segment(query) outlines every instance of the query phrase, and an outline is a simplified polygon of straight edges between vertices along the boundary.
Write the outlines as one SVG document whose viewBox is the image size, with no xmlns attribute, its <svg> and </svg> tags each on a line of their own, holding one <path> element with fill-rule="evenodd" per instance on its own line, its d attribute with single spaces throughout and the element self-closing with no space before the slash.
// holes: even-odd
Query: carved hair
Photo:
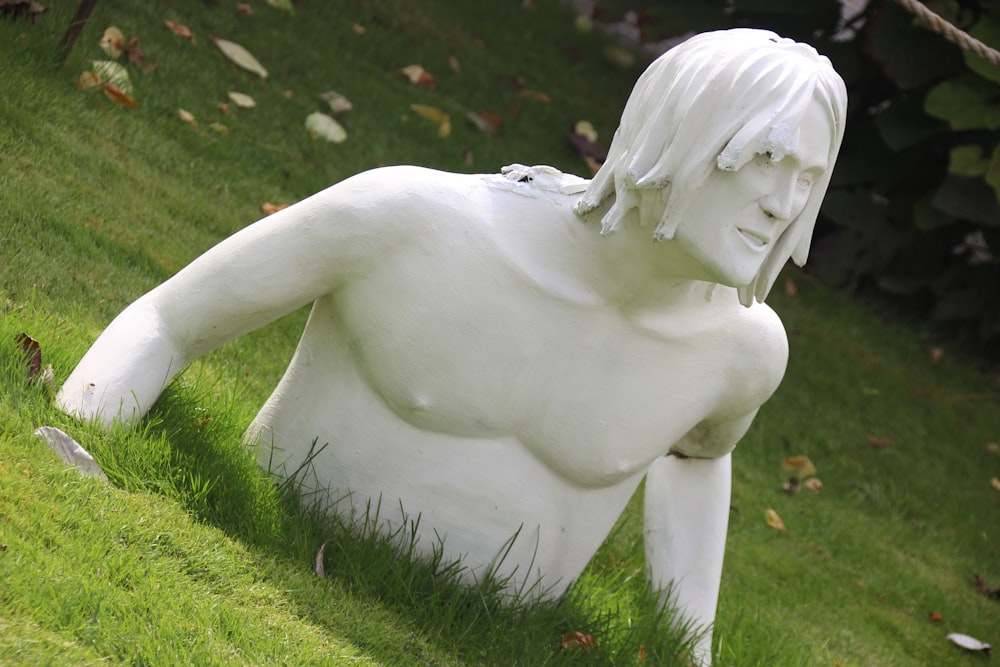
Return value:
<svg viewBox="0 0 1000 667">
<path fill-rule="evenodd" d="M 611 234 L 622 226 L 626 215 L 639 206 L 641 190 L 666 189 L 665 207 L 654 235 L 658 241 L 672 238 L 694 191 L 703 184 L 714 169 L 737 171 L 758 154 L 769 153 L 775 161 L 796 150 L 799 137 L 798 129 L 809 107 L 817 102 L 827 115 L 831 131 L 828 167 L 814 185 L 804 209 L 774 245 L 754 281 L 740 289 L 740 300 L 745 306 L 764 299 L 789 256 L 801 267 L 807 259 L 813 229 L 843 136 L 846 111 L 846 87 L 828 59 L 811 47 L 763 30 L 741 29 L 699 34 L 672 49 L 652 63 L 636 83 L 623 112 L 621 123 L 613 138 L 608 158 L 574 209 L 580 216 L 596 209 L 612 194 L 615 199 L 602 219 L 602 233 Z"/>
</svg>

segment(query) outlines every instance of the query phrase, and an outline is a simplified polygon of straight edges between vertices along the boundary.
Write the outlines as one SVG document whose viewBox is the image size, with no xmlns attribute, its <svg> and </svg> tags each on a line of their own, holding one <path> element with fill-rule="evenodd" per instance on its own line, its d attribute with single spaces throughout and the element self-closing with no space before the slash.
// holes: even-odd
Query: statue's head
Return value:
<svg viewBox="0 0 1000 667">
<path fill-rule="evenodd" d="M 602 219 L 602 234 L 614 233 L 632 216 L 642 224 L 655 223 L 654 235 L 657 240 L 673 239 L 680 226 L 698 225 L 706 214 L 702 204 L 712 199 L 701 192 L 731 174 L 763 160 L 778 165 L 803 150 L 822 154 L 794 215 L 777 238 L 769 240 L 756 274 L 735 285 L 745 306 L 764 299 L 789 256 L 801 267 L 807 258 L 812 232 L 843 136 L 846 113 L 846 87 L 828 60 L 811 47 L 762 30 L 738 29 L 700 34 L 687 40 L 654 61 L 637 82 L 629 98 L 605 162 L 575 208 L 582 215 L 596 209 L 612 194 L 615 198 Z M 806 124 L 810 133 L 804 142 L 800 129 Z"/>
</svg>

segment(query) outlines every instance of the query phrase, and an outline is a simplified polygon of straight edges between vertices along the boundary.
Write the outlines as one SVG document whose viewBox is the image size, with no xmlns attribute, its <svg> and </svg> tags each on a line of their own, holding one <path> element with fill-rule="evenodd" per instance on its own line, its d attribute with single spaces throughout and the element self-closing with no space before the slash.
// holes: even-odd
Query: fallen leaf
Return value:
<svg viewBox="0 0 1000 667">
<path fill-rule="evenodd" d="M 458 59 L 453 55 L 447 55 L 447 62 L 449 69 L 456 73 L 460 73 L 460 65 Z"/>
<path fill-rule="evenodd" d="M 125 40 L 124 35 L 120 29 L 114 26 L 110 26 L 105 31 L 99 41 L 99 46 L 109 57 L 117 59 L 121 54 L 125 44 Z"/>
<path fill-rule="evenodd" d="M 334 539 L 332 538 L 324 542 L 319 548 L 316 556 L 314 570 L 317 576 L 321 577 L 325 577 L 324 554 L 326 546 Z"/>
<path fill-rule="evenodd" d="M 267 0 L 267 4 L 275 8 L 290 12 L 290 13 L 294 12 L 294 8 L 291 0 Z"/>
<path fill-rule="evenodd" d="M 74 83 L 75 88 L 86 90 L 100 85 L 100 78 L 96 73 L 89 71 L 85 71 L 78 77 Z"/>
<path fill-rule="evenodd" d="M 463 164 L 469 167 L 473 166 L 474 162 L 474 155 L 472 151 L 467 148 L 463 148 L 462 153 L 462 158 Z"/>
<path fill-rule="evenodd" d="M 101 85 L 102 89 L 106 96 L 115 103 L 124 106 L 131 108 L 139 107 L 141 104 L 113 83 L 108 82 Z"/>
<path fill-rule="evenodd" d="M 807 456 L 803 455 L 785 457 L 782 462 L 782 466 L 786 471 L 794 473 L 801 478 L 805 478 L 814 475 L 817 471 L 815 466 Z"/>
<path fill-rule="evenodd" d="M 944 621 L 944 617 L 940 614 L 936 612 L 931 612 L 929 615 L 930 622 L 935 623 L 940 623 Z"/>
<path fill-rule="evenodd" d="M 986 597 L 993 599 L 1000 600 L 1000 588 L 992 588 L 987 586 L 984 578 L 980 575 L 975 575 L 974 580 L 974 588 L 976 592 Z"/>
<path fill-rule="evenodd" d="M 190 112 L 182 108 L 178 110 L 178 117 L 184 122 L 192 125 L 197 128 L 198 126 L 195 116 Z"/>
<path fill-rule="evenodd" d="M 225 135 L 229 134 L 229 128 L 221 123 L 216 122 L 212 122 L 209 126 L 212 130 L 220 134 Z"/>
<path fill-rule="evenodd" d="M 343 143 L 347 138 L 346 130 L 333 118 L 320 112 L 314 112 L 308 116 L 305 122 L 305 126 L 307 130 L 314 139 L 318 138 L 322 138 L 334 143 Z"/>
<path fill-rule="evenodd" d="M 813 477 L 808 479 L 803 482 L 803 486 L 807 489 L 811 491 L 820 491 L 824 488 L 821 480 L 817 478 Z"/>
<path fill-rule="evenodd" d="M 585 652 L 592 650 L 596 646 L 596 642 L 594 638 L 591 634 L 585 634 L 579 631 L 565 632 L 562 639 L 561 646 L 564 649 L 578 648 Z"/>
<path fill-rule="evenodd" d="M 213 38 L 216 45 L 225 56 L 232 62 L 238 66 L 261 77 L 263 79 L 267 78 L 268 72 L 254 56 L 245 48 L 241 45 L 231 41 L 216 37 Z"/>
<path fill-rule="evenodd" d="M 940 362 L 944 355 L 944 348 L 935 346 L 930 349 L 931 360 L 935 363 Z"/>
<path fill-rule="evenodd" d="M 639 662 L 645 662 L 647 656 L 647 652 L 645 644 L 640 644 L 638 651 L 637 660 Z"/>
<path fill-rule="evenodd" d="M 331 90 L 320 94 L 320 98 L 327 102 L 331 110 L 335 114 L 343 113 L 353 109 L 353 104 L 343 95 L 335 91 Z"/>
<path fill-rule="evenodd" d="M 873 430 L 869 429 L 868 434 L 868 445 L 873 448 L 885 448 L 892 447 L 894 443 L 891 439 L 882 437 L 875 434 Z"/>
<path fill-rule="evenodd" d="M 519 92 L 518 97 L 522 99 L 526 99 L 546 104 L 551 103 L 551 97 L 547 94 L 543 92 L 525 89 Z"/>
<path fill-rule="evenodd" d="M 581 120 L 574 125 L 573 131 L 591 142 L 595 142 L 598 140 L 599 136 L 593 125 L 589 121 Z"/>
<path fill-rule="evenodd" d="M 223 115 L 228 115 L 229 111 L 229 104 L 221 102 L 216 105 L 217 110 Z"/>
<path fill-rule="evenodd" d="M 271 215 L 275 213 L 288 207 L 287 203 L 276 204 L 269 202 L 265 202 L 261 207 L 262 212 L 267 216 Z"/>
<path fill-rule="evenodd" d="M 42 426 L 34 431 L 34 435 L 46 441 L 62 460 L 79 471 L 83 474 L 107 481 L 107 476 L 95 460 L 78 442 L 64 432 L 57 428 L 48 426 Z"/>
<path fill-rule="evenodd" d="M 987 443 L 984 447 L 984 451 L 996 455 L 1000 455 L 1000 443 Z"/>
<path fill-rule="evenodd" d="M 960 633 L 950 633 L 947 637 L 951 642 L 964 649 L 971 652 L 984 652 L 987 656 L 991 655 L 991 646 L 971 636 Z"/>
<path fill-rule="evenodd" d="M 98 76 L 101 82 L 113 84 L 114 86 L 128 95 L 133 93 L 132 83 L 127 69 L 122 65 L 113 61 L 91 61 L 91 70 Z"/>
<path fill-rule="evenodd" d="M 294 95 L 293 91 L 289 89 L 287 89 L 282 92 L 282 96 L 286 98 L 287 99 L 292 99 Z"/>
<path fill-rule="evenodd" d="M 196 44 L 196 38 L 188 27 L 182 24 L 169 20 L 165 20 L 164 23 L 167 28 L 174 34 L 187 40 L 193 44 Z"/>
<path fill-rule="evenodd" d="M 632 66 L 635 62 L 636 57 L 634 52 L 623 47 L 615 45 L 609 45 L 603 49 L 603 54 L 608 61 L 622 69 L 626 69 Z"/>
<path fill-rule="evenodd" d="M 783 521 L 776 511 L 770 508 L 765 511 L 765 520 L 768 526 L 776 530 L 783 532 L 787 532 L 787 529 Z"/>
<path fill-rule="evenodd" d="M 438 125 L 438 136 L 443 138 L 449 136 L 451 129 L 450 117 L 447 113 L 436 107 L 420 104 L 411 104 L 410 108 L 420 116 Z"/>
<path fill-rule="evenodd" d="M 432 90 L 436 90 L 438 85 L 435 77 L 428 72 L 420 65 L 415 64 L 404 67 L 399 70 L 399 73 L 409 80 L 413 84 Z"/>
<path fill-rule="evenodd" d="M 125 50 L 128 59 L 131 64 L 140 68 L 147 73 L 156 69 L 157 65 L 153 63 L 149 63 L 145 62 L 145 55 L 137 37 L 133 36 L 128 39 L 125 45 Z"/>
<path fill-rule="evenodd" d="M 231 91 L 227 93 L 227 95 L 231 101 L 239 107 L 248 109 L 257 107 L 256 101 L 249 95 L 235 91 Z"/>
<path fill-rule="evenodd" d="M 15 340 L 21 348 L 23 354 L 27 363 L 29 377 L 35 377 L 42 371 L 42 354 L 40 344 L 35 340 L 26 334 L 22 333 L 16 336 Z"/>
<path fill-rule="evenodd" d="M 236 8 L 237 15 L 243 17 L 248 17 L 253 15 L 253 10 L 251 6 L 245 3 L 237 3 Z"/>
<path fill-rule="evenodd" d="M 503 123 L 503 118 L 498 114 L 490 112 L 484 112 L 478 113 L 472 112 L 468 112 L 465 117 L 481 132 L 490 136 L 496 136 L 501 130 Z"/>
<path fill-rule="evenodd" d="M 364 35 L 367 31 L 365 27 L 359 24 L 355 23 L 351 25 L 353 32 L 358 35 Z"/>
<path fill-rule="evenodd" d="M 801 483 L 798 477 L 790 477 L 782 486 L 782 491 L 789 495 L 795 495 L 800 491 L 801 487 Z"/>
</svg>

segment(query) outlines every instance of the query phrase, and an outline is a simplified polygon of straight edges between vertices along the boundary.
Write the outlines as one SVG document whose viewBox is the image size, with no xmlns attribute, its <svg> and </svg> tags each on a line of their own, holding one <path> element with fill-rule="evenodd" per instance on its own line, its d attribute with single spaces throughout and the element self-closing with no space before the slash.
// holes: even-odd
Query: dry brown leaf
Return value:
<svg viewBox="0 0 1000 667">
<path fill-rule="evenodd" d="M 481 132 L 490 136 L 496 136 L 501 130 L 503 123 L 503 118 L 498 114 L 491 112 L 485 111 L 480 113 L 470 112 L 466 113 L 466 118 Z"/>
<path fill-rule="evenodd" d="M 221 123 L 216 122 L 212 122 L 209 126 L 212 130 L 220 134 L 225 135 L 229 134 L 229 128 Z"/>
<path fill-rule="evenodd" d="M 253 10 L 251 6 L 245 3 L 237 3 L 236 8 L 237 15 L 243 17 L 248 17 L 253 15 Z"/>
<path fill-rule="evenodd" d="M 193 44 L 196 44 L 196 38 L 188 27 L 184 25 L 168 19 L 164 21 L 165 26 L 174 34 L 187 40 Z"/>
<path fill-rule="evenodd" d="M 1000 600 L 1000 588 L 992 588 L 986 585 L 984 577 L 977 574 L 974 578 L 974 588 L 976 592 L 986 597 L 993 599 Z"/>
<path fill-rule="evenodd" d="M 460 65 L 458 59 L 453 55 L 447 55 L 447 62 L 449 69 L 456 73 L 460 73 Z"/>
<path fill-rule="evenodd" d="M 794 473 L 800 478 L 805 478 L 814 475 L 817 471 L 815 466 L 807 456 L 803 455 L 790 456 L 783 459 L 782 466 L 786 471 Z"/>
<path fill-rule="evenodd" d="M 99 41 L 99 46 L 109 57 L 117 59 L 121 54 L 125 44 L 125 39 L 121 30 L 114 26 L 110 26 L 105 31 Z"/>
<path fill-rule="evenodd" d="M 132 108 L 139 107 L 140 103 L 135 100 L 113 83 L 107 82 L 101 86 L 104 93 L 110 100 L 116 104 Z"/>
<path fill-rule="evenodd" d="M 194 125 L 198 125 L 195 116 L 190 112 L 182 108 L 178 110 L 178 116 L 183 122 L 188 123 Z"/>
<path fill-rule="evenodd" d="M 74 86 L 79 89 L 85 90 L 99 86 L 101 82 L 99 77 L 96 73 L 89 71 L 84 71 L 74 82 Z"/>
<path fill-rule="evenodd" d="M 930 349 L 930 353 L 932 361 L 936 363 L 941 361 L 944 355 L 944 348 L 936 346 Z"/>
<path fill-rule="evenodd" d="M 21 349 L 28 366 L 28 373 L 30 377 L 36 377 L 42 370 L 42 354 L 40 344 L 35 340 L 26 334 L 22 333 L 15 338 Z"/>
<path fill-rule="evenodd" d="M 596 642 L 594 638 L 591 634 L 586 634 L 579 631 L 572 631 L 564 633 L 561 644 L 562 649 L 568 649 L 572 648 L 581 650 L 587 652 L 591 650 L 596 646 Z"/>
<path fill-rule="evenodd" d="M 811 491 L 821 491 L 824 487 L 822 481 L 817 478 L 813 477 L 808 479 L 803 482 L 803 486 L 807 489 Z"/>
<path fill-rule="evenodd" d="M 1000 491 L 1000 478 L 994 477 L 991 480 L 991 485 L 995 490 Z"/>
<path fill-rule="evenodd" d="M 353 32 L 358 35 L 364 35 L 367 31 L 365 27 L 359 24 L 355 23 L 351 25 Z"/>
<path fill-rule="evenodd" d="M 984 447 L 984 451 L 996 455 L 1000 455 L 1000 443 L 987 443 Z"/>
<path fill-rule="evenodd" d="M 324 557 L 325 547 L 334 539 L 332 538 L 324 542 L 319 548 L 316 556 L 314 570 L 317 576 L 321 578 L 325 576 Z"/>
<path fill-rule="evenodd" d="M 237 43 L 214 36 L 213 41 L 220 50 L 231 62 L 244 69 L 259 76 L 263 79 L 267 78 L 268 72 L 254 56 L 244 47 Z"/>
<path fill-rule="evenodd" d="M 868 445 L 873 448 L 885 448 L 892 447 L 894 443 L 891 439 L 876 435 L 873 430 L 869 429 L 868 436 Z"/>
<path fill-rule="evenodd" d="M 268 201 L 261 205 L 261 209 L 263 213 L 267 216 L 271 215 L 275 213 L 288 207 L 288 203 L 275 204 Z"/>
<path fill-rule="evenodd" d="M 216 105 L 217 110 L 223 115 L 228 115 L 229 111 L 229 104 L 221 102 Z"/>
<path fill-rule="evenodd" d="M 772 528 L 781 532 L 787 532 L 787 529 L 783 521 L 776 511 L 770 508 L 765 511 L 765 520 L 767 525 Z"/>
<path fill-rule="evenodd" d="M 944 616 L 936 612 L 931 612 L 929 615 L 930 622 L 935 623 L 940 623 L 944 621 Z"/>
<path fill-rule="evenodd" d="M 518 93 L 518 98 L 526 99 L 542 103 L 551 103 L 551 97 L 547 94 L 543 92 L 525 89 Z"/>
<path fill-rule="evenodd" d="M 435 77 L 428 72 L 420 65 L 414 64 L 402 68 L 397 71 L 413 84 L 432 90 L 436 90 L 438 85 Z"/>
</svg>

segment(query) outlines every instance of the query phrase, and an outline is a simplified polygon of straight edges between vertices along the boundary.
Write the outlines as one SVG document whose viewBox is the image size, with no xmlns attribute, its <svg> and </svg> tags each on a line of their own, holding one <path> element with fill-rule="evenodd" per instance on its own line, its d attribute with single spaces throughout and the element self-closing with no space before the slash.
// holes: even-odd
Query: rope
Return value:
<svg viewBox="0 0 1000 667">
<path fill-rule="evenodd" d="M 969 35 L 929 9 L 917 0 L 895 0 L 901 5 L 916 16 L 924 25 L 964 49 L 972 52 L 996 66 L 1000 67 L 1000 52 Z"/>
</svg>

